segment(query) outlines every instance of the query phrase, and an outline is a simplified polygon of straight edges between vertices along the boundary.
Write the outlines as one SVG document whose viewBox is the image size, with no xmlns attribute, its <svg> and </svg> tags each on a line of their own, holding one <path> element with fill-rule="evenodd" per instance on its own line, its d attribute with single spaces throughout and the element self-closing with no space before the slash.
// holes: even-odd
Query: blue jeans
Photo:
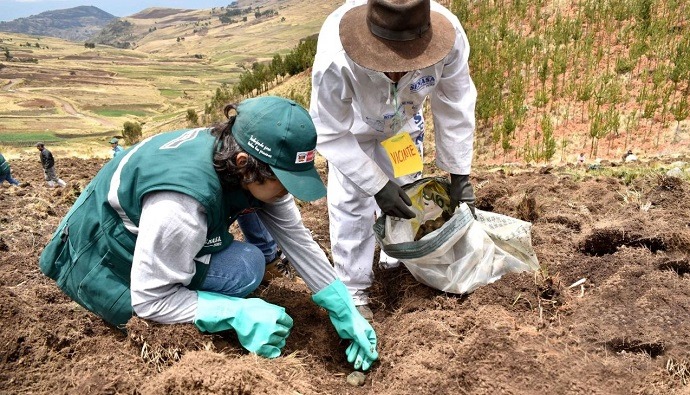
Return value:
<svg viewBox="0 0 690 395">
<path fill-rule="evenodd" d="M 246 242 L 254 245 L 261 250 L 265 258 L 265 263 L 268 263 L 277 257 L 277 244 L 261 221 L 257 214 L 252 212 L 244 215 L 240 215 L 237 220 Z"/>
<path fill-rule="evenodd" d="M 265 270 L 266 264 L 276 258 L 278 253 L 277 244 L 263 224 L 256 213 L 248 213 L 238 217 L 238 223 L 244 235 L 246 242 L 235 241 L 227 248 L 212 255 L 207 276 L 200 288 L 201 290 L 216 292 L 230 296 L 239 297 L 244 297 L 256 289 L 262 280 Z"/>
<path fill-rule="evenodd" d="M 249 243 L 233 241 L 227 248 L 211 255 L 207 276 L 199 289 L 205 291 L 215 292 L 234 297 L 245 297 L 258 287 L 263 277 L 266 265 L 264 259 L 264 255 L 259 248 Z"/>
<path fill-rule="evenodd" d="M 4 175 L 0 175 L 0 186 L 4 181 L 8 181 L 9 184 L 17 186 L 19 185 L 19 182 L 11 176 L 11 172 L 8 172 L 8 173 Z"/>
</svg>

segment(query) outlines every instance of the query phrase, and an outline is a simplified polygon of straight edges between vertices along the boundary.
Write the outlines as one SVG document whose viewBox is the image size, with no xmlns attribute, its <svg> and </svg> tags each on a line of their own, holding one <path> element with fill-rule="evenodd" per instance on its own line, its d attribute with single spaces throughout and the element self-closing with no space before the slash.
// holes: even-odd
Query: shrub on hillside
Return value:
<svg viewBox="0 0 690 395">
<path fill-rule="evenodd" d="M 197 112 L 193 109 L 188 109 L 187 112 L 186 118 L 190 125 L 195 126 L 199 125 L 198 124 L 198 116 Z"/>
<path fill-rule="evenodd" d="M 123 126 L 123 137 L 125 138 L 127 145 L 131 145 L 137 143 L 141 139 L 142 135 L 142 126 L 138 122 L 134 122 L 126 121 Z"/>
</svg>

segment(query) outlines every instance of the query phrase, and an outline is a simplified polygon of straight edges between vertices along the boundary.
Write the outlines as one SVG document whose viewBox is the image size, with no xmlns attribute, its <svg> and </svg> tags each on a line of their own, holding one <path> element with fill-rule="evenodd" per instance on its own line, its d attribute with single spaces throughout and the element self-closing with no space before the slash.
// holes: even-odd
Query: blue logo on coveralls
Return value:
<svg viewBox="0 0 690 395">
<path fill-rule="evenodd" d="M 435 79 L 433 76 L 429 75 L 427 76 L 422 77 L 410 85 L 410 91 L 413 92 L 417 92 L 427 87 L 434 86 L 435 84 Z"/>
</svg>

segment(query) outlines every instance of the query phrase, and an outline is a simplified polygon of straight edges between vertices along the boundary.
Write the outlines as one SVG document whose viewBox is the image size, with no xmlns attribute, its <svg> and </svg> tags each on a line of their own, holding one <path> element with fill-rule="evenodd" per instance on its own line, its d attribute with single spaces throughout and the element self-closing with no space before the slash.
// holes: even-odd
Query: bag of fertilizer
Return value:
<svg viewBox="0 0 690 395">
<path fill-rule="evenodd" d="M 375 235 L 384 252 L 390 256 L 399 259 L 419 282 L 442 291 L 459 294 L 471 292 L 481 286 L 494 282 L 506 273 L 538 270 L 538 261 L 531 244 L 531 223 L 499 214 L 476 210 L 477 219 L 475 220 L 468 206 L 463 203 L 450 213 L 449 183 L 445 178 L 427 177 L 402 187 L 412 200 L 412 210 L 417 216 L 408 220 L 383 215 L 378 218 L 374 226 Z"/>
</svg>

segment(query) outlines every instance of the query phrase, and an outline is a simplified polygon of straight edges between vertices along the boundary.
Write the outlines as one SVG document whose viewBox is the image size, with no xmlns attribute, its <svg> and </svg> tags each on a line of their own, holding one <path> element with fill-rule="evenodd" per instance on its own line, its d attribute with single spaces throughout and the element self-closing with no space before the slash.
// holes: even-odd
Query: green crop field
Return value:
<svg viewBox="0 0 690 395">
<path fill-rule="evenodd" d="M 102 116 L 111 117 L 120 117 L 129 115 L 142 117 L 147 115 L 148 113 L 144 111 L 138 110 L 133 110 L 110 108 L 111 109 L 105 108 L 103 109 L 93 109 L 92 111 L 97 114 Z"/>
<path fill-rule="evenodd" d="M 50 143 L 63 141 L 63 139 L 56 137 L 53 133 L 47 132 L 37 132 L 28 131 L 30 132 L 8 133 L 6 132 L 0 133 L 0 145 L 19 146 L 33 146 L 36 142 L 41 141 L 46 143 Z"/>
</svg>

